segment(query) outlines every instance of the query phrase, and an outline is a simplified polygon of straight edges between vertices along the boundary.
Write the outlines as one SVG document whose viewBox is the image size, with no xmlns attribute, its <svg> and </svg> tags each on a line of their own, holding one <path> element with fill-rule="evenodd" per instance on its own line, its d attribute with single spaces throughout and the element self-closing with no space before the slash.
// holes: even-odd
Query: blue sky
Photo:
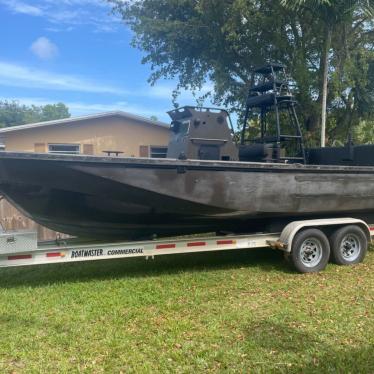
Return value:
<svg viewBox="0 0 374 374">
<path fill-rule="evenodd" d="M 103 0 L 0 0 L 0 33 L 2 37 L 0 53 L 0 100 L 17 100 L 21 103 L 41 105 L 57 102 L 65 102 L 73 116 L 113 110 L 122 110 L 148 117 L 155 114 L 160 120 L 169 122 L 166 111 L 172 108 L 171 94 L 176 82 L 161 81 L 152 88 L 147 82 L 151 67 L 141 64 L 142 53 L 130 46 L 131 32 L 118 18 L 110 14 L 111 7 Z M 190 93 L 184 91 L 178 101 L 182 105 L 195 104 L 194 99 Z M 209 90 L 208 86 L 202 90 Z"/>
</svg>

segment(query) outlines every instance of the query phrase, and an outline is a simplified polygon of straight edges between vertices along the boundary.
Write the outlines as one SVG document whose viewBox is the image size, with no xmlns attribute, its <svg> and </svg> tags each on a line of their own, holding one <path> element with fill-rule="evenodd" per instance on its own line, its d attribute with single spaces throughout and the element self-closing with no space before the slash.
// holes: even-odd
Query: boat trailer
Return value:
<svg viewBox="0 0 374 374">
<path fill-rule="evenodd" d="M 368 246 L 374 233 L 374 225 L 370 226 L 362 220 L 351 218 L 338 218 L 336 219 L 326 219 L 295 221 L 289 224 L 279 233 L 261 233 L 255 234 L 197 237 L 129 242 L 82 242 L 79 238 L 64 239 L 38 243 L 36 231 L 4 231 L 0 233 L 0 267 L 5 267 L 50 264 L 135 257 L 153 258 L 158 255 L 207 252 L 269 247 L 283 251 L 286 258 L 290 260 L 297 271 L 304 273 L 320 271 L 324 269 L 330 257 L 337 263 L 341 265 L 355 264 L 362 261 L 365 256 Z"/>
</svg>

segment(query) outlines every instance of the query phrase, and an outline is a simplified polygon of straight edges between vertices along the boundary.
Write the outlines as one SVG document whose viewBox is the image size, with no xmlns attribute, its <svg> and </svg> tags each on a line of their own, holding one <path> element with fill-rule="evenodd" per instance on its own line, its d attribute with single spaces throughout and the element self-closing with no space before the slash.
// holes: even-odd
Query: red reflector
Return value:
<svg viewBox="0 0 374 374">
<path fill-rule="evenodd" d="M 175 248 L 176 246 L 176 244 L 160 244 L 156 246 L 156 249 L 166 249 Z"/>
<path fill-rule="evenodd" d="M 59 252 L 50 252 L 52 253 L 48 253 L 47 252 L 46 257 L 60 257 L 61 255 L 61 253 Z"/>
<path fill-rule="evenodd" d="M 235 244 L 235 241 L 233 240 L 218 240 L 217 243 L 217 245 L 224 245 Z"/>
<path fill-rule="evenodd" d="M 32 257 L 31 253 L 30 255 L 20 255 L 8 256 L 8 260 L 16 260 L 27 259 L 31 259 Z"/>
<path fill-rule="evenodd" d="M 374 227 L 370 227 L 370 231 L 374 231 Z"/>
<path fill-rule="evenodd" d="M 187 247 L 200 246 L 205 246 L 206 244 L 206 242 L 189 242 L 188 244 L 187 242 Z"/>
</svg>

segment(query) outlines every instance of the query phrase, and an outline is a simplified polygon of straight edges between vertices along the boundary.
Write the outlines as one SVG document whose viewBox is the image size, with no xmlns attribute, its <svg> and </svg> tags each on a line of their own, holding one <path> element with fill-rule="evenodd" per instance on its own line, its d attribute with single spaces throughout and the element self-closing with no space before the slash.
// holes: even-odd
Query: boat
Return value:
<svg viewBox="0 0 374 374">
<path fill-rule="evenodd" d="M 169 112 L 172 119 L 167 158 L 162 159 L 13 152 L 0 151 L 0 190 L 7 200 L 24 214 L 40 224 L 56 231 L 80 237 L 106 239 L 138 239 L 208 232 L 246 233 L 273 230 L 295 219 L 333 217 L 353 217 L 369 219 L 374 213 L 374 163 L 372 146 L 356 146 L 349 144 L 345 147 L 307 150 L 304 146 L 295 108 L 295 101 L 284 81 L 274 79 L 275 73 L 284 73 L 284 66 L 272 64 L 255 71 L 265 79 L 251 87 L 247 102 L 246 117 L 240 141 L 236 143 L 228 112 L 221 109 L 183 107 Z M 248 115 L 259 107 L 260 137 L 246 142 Z M 284 134 L 278 115 L 273 127 L 268 122 L 273 111 L 289 113 L 295 134 Z M 330 165 L 323 164 L 325 159 L 330 159 Z M 369 147 L 363 152 L 361 147 Z"/>
</svg>

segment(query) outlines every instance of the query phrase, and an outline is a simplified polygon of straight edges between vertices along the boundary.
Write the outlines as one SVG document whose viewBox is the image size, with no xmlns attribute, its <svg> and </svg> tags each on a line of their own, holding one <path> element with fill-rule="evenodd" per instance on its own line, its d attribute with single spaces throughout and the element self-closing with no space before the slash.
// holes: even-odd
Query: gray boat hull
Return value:
<svg viewBox="0 0 374 374">
<path fill-rule="evenodd" d="M 145 238 L 153 235 L 164 236 L 212 231 L 252 232 L 278 225 L 293 219 L 305 217 L 326 217 L 351 216 L 363 218 L 374 213 L 374 167 L 312 166 L 259 163 L 162 159 L 121 158 L 0 152 L 0 190 L 8 200 L 25 214 L 42 225 L 61 232 L 84 237 L 113 238 Z"/>
</svg>

